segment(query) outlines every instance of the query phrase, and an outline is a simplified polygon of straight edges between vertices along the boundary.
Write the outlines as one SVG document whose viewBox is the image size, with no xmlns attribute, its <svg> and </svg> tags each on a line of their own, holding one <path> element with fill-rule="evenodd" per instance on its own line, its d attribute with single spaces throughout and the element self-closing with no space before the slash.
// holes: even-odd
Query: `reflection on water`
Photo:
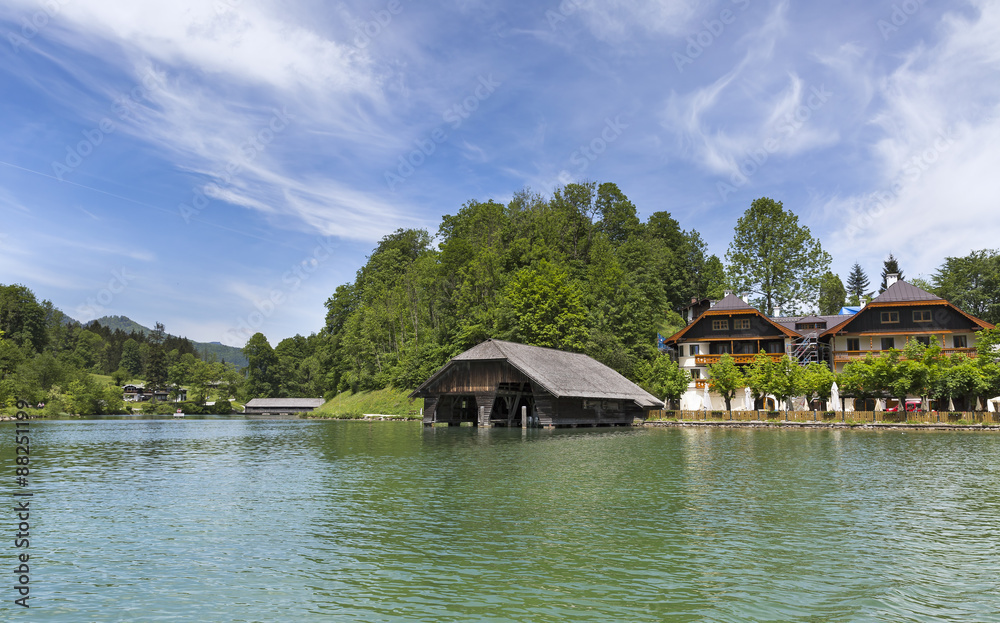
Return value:
<svg viewBox="0 0 1000 623">
<path fill-rule="evenodd" d="M 388 621 L 1000 621 L 997 478 L 1000 437 L 979 433 L 942 433 L 675 429 L 592 431 L 448 428 L 423 429 L 419 424 L 231 419 L 129 419 L 33 423 L 33 621 L 260 621 L 301 620 Z M 4 426 L 0 438 L 7 474 L 12 474 L 12 426 Z"/>
</svg>

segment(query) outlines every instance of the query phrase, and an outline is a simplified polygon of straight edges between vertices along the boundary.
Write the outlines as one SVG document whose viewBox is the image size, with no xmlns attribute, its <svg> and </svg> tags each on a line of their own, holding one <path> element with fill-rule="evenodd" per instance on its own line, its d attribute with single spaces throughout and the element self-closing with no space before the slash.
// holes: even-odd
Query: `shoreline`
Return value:
<svg viewBox="0 0 1000 623">
<path fill-rule="evenodd" d="M 840 422 L 827 422 L 761 421 L 645 421 L 639 427 L 677 427 L 740 428 L 789 428 L 869 430 L 944 430 L 983 431 L 1000 432 L 1000 425 L 929 423 L 889 423 L 881 422 L 877 423 L 865 422 L 850 423 Z"/>
</svg>

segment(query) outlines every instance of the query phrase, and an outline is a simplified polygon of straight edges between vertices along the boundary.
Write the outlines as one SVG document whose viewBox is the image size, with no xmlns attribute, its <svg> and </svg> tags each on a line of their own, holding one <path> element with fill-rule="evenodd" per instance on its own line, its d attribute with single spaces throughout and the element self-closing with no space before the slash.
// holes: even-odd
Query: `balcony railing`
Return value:
<svg viewBox="0 0 1000 623">
<path fill-rule="evenodd" d="M 695 355 L 696 366 L 711 365 L 719 362 L 721 354 L 709 354 L 705 355 Z M 752 364 L 756 354 L 730 354 L 735 364 Z M 767 353 L 768 357 L 775 361 L 781 360 L 785 353 Z"/>
<path fill-rule="evenodd" d="M 834 361 L 839 362 L 861 360 L 870 354 L 875 357 L 879 357 L 882 353 L 888 351 L 872 350 L 865 350 L 863 351 L 834 351 Z M 978 354 L 975 348 L 946 348 L 941 350 L 943 355 L 950 356 L 957 353 L 962 353 L 974 357 Z"/>
</svg>

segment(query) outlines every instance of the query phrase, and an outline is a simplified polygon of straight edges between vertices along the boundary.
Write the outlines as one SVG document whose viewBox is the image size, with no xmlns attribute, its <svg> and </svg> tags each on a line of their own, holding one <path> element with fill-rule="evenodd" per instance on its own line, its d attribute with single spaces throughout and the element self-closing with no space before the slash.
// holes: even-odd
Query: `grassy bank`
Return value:
<svg viewBox="0 0 1000 623">
<path fill-rule="evenodd" d="M 313 417 L 342 418 L 359 418 L 366 414 L 376 414 L 397 416 L 415 419 L 420 417 L 420 413 L 423 406 L 423 399 L 416 399 L 412 400 L 408 398 L 409 390 L 404 390 L 392 388 L 359 393 L 343 392 L 309 415 Z"/>
</svg>

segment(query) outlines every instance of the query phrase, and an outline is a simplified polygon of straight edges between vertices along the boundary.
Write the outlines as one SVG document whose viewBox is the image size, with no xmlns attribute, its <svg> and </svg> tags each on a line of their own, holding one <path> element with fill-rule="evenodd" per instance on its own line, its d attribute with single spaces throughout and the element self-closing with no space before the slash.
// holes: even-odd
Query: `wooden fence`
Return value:
<svg viewBox="0 0 1000 623">
<path fill-rule="evenodd" d="M 800 422 L 900 423 L 919 424 L 953 423 L 974 424 L 984 423 L 989 424 L 1000 423 L 1000 413 L 988 412 L 907 412 L 865 411 L 832 412 L 828 411 L 746 411 L 704 410 L 692 411 L 670 410 L 655 410 L 648 413 L 647 421 L 665 420 L 672 421 L 710 421 L 777 422 L 781 421 Z"/>
</svg>

